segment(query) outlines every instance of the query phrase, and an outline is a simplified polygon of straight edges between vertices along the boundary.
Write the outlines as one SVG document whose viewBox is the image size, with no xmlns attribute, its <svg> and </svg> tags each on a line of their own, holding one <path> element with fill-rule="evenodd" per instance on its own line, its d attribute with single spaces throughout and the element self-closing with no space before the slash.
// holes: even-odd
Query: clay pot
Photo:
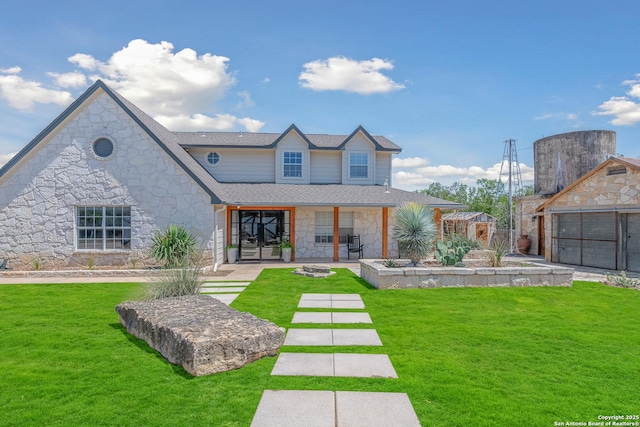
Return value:
<svg viewBox="0 0 640 427">
<path fill-rule="evenodd" d="M 517 240 L 517 244 L 518 250 L 521 254 L 528 254 L 529 250 L 531 246 L 531 242 L 527 235 L 522 234 Z"/>
</svg>

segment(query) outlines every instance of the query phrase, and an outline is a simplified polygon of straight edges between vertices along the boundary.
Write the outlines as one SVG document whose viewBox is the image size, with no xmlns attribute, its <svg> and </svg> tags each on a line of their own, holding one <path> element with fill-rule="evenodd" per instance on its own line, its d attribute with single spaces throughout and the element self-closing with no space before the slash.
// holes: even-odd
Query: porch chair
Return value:
<svg viewBox="0 0 640 427">
<path fill-rule="evenodd" d="M 348 258 L 349 260 L 352 253 L 358 253 L 358 259 L 363 258 L 363 244 L 360 243 L 360 235 L 348 235 L 347 238 Z"/>
</svg>

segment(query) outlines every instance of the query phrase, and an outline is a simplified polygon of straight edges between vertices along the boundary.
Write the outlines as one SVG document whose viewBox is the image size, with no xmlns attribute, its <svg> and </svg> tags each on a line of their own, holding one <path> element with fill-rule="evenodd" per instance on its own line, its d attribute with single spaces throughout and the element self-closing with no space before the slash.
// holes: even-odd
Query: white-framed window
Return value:
<svg viewBox="0 0 640 427">
<path fill-rule="evenodd" d="M 221 158 L 220 154 L 215 152 L 210 152 L 212 153 L 208 153 L 207 157 L 207 161 L 210 165 L 214 165 L 218 163 L 219 162 Z"/>
<path fill-rule="evenodd" d="M 354 234 L 354 212 L 350 211 L 339 211 L 339 244 L 348 244 L 348 236 Z"/>
<path fill-rule="evenodd" d="M 86 206 L 84 207 L 76 207 L 76 248 L 79 250 L 126 250 L 130 249 L 131 237 L 131 208 L 127 206 Z"/>
<path fill-rule="evenodd" d="M 315 243 L 333 243 L 333 238 L 334 216 L 332 211 L 317 211 L 315 214 Z M 350 211 L 341 211 L 339 214 L 339 244 L 346 244 L 348 241 L 348 235 L 353 235 L 354 221 L 354 212 Z"/>
<path fill-rule="evenodd" d="M 349 155 L 349 177 L 359 179 L 368 178 L 368 153 L 355 152 L 351 152 Z"/>
<path fill-rule="evenodd" d="M 302 177 L 302 152 L 283 152 L 283 177 L 298 178 Z"/>
<path fill-rule="evenodd" d="M 333 212 L 329 211 L 316 211 L 315 214 L 315 243 L 333 243 Z"/>
</svg>

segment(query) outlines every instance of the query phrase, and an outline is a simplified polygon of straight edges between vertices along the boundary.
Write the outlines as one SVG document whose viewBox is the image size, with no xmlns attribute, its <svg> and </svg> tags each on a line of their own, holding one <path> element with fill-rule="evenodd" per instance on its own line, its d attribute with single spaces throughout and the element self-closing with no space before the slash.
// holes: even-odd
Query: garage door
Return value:
<svg viewBox="0 0 640 427">
<path fill-rule="evenodd" d="M 552 261 L 561 263 L 594 267 L 614 270 L 617 266 L 617 217 L 615 213 L 570 213 L 554 215 L 553 232 L 553 246 Z"/>
<path fill-rule="evenodd" d="M 626 258 L 627 270 L 636 272 L 640 272 L 640 214 L 628 214 L 627 217 L 627 234 L 626 232 L 627 240 L 626 245 L 627 249 Z"/>
</svg>

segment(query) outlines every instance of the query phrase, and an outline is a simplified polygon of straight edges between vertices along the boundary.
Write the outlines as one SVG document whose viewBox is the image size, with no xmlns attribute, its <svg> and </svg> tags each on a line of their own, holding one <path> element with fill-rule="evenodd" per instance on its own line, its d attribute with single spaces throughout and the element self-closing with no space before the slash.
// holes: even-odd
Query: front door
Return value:
<svg viewBox="0 0 640 427">
<path fill-rule="evenodd" d="M 241 261 L 280 259 L 280 246 L 284 229 L 284 212 L 277 210 L 270 211 L 250 210 L 241 210 L 239 214 L 240 238 L 239 247 Z"/>
</svg>

